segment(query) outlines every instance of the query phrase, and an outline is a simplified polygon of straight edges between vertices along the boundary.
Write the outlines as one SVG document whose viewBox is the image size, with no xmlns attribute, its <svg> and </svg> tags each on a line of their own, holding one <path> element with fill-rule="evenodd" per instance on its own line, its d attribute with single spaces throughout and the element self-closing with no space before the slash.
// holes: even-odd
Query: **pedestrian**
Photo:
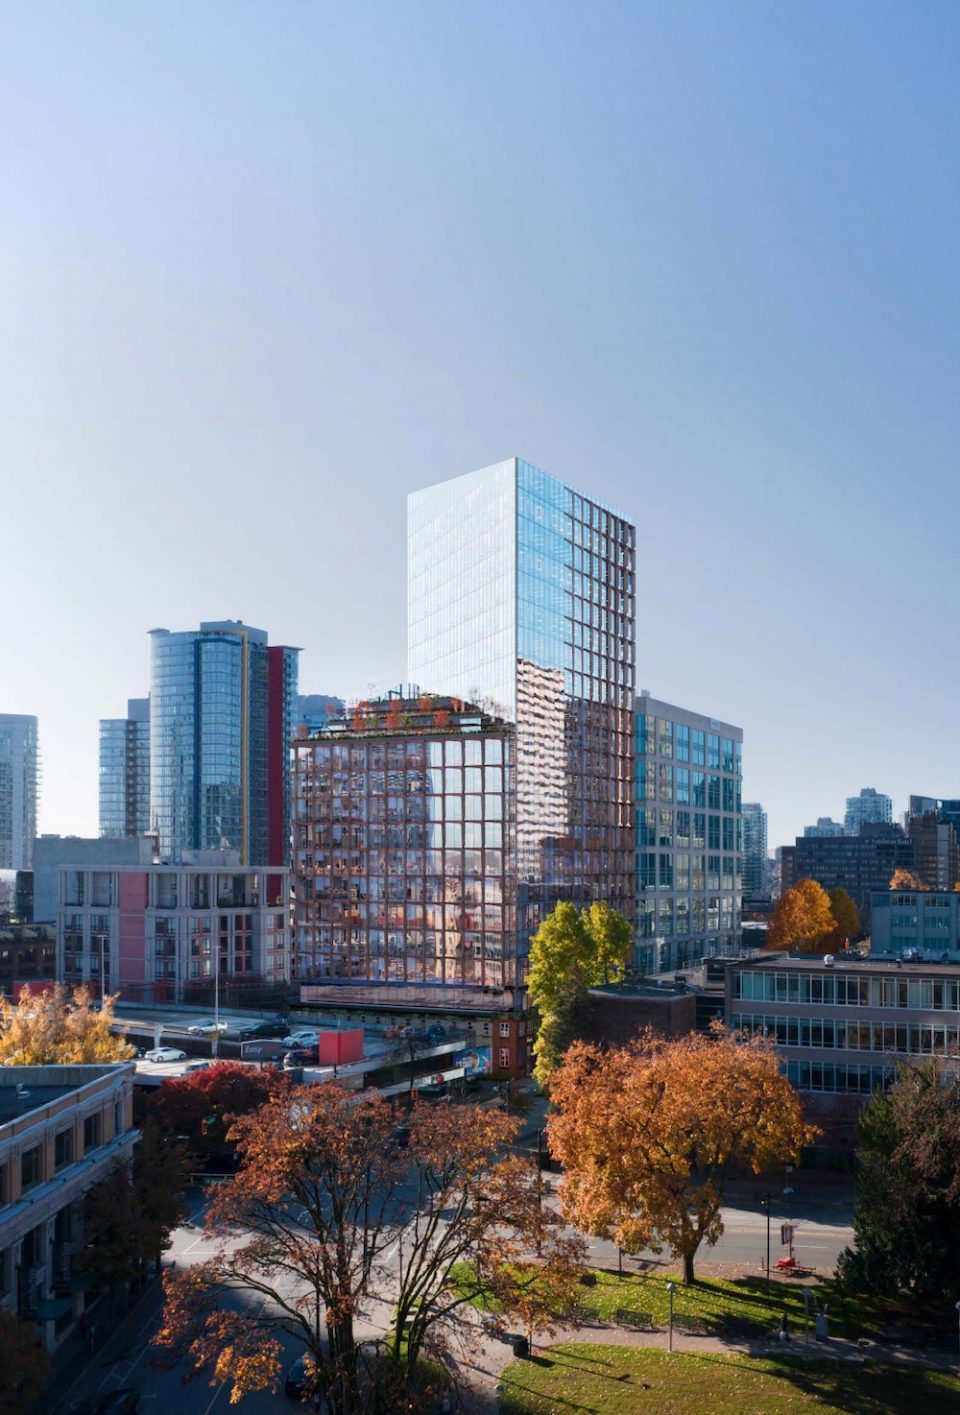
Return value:
<svg viewBox="0 0 960 1415">
<path fill-rule="evenodd" d="M 778 1339 L 784 1342 L 789 1340 L 788 1321 L 788 1315 L 785 1310 L 780 1319 L 778 1335 Z"/>
</svg>

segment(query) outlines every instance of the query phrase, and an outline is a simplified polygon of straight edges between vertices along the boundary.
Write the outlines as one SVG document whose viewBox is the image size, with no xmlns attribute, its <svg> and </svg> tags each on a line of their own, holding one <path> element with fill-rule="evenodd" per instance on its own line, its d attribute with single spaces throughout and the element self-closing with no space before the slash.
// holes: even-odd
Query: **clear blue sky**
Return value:
<svg viewBox="0 0 960 1415">
<path fill-rule="evenodd" d="M 404 493 L 516 453 L 630 511 L 639 525 L 638 681 L 655 695 L 744 725 L 745 795 L 768 806 L 771 848 L 866 784 L 903 799 L 910 790 L 958 796 L 955 542 L 958 536 L 960 7 L 955 3 L 741 3 L 392 0 L 388 3 L 110 1 L 0 6 L 0 546 L 0 710 L 39 714 L 44 770 L 42 829 L 96 832 L 97 721 L 147 689 L 149 628 L 239 616 L 302 648 L 301 689 L 362 696 L 403 676 Z"/>
</svg>

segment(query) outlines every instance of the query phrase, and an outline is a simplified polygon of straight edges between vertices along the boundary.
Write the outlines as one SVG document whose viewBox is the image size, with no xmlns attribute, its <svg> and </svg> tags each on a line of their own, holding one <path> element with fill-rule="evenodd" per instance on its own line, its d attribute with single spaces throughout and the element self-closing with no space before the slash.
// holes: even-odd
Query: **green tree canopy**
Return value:
<svg viewBox="0 0 960 1415">
<path fill-rule="evenodd" d="M 907 1291 L 926 1301 L 951 1305 L 960 1298 L 960 1274 L 955 1257 L 960 1248 L 960 1085 L 947 1061 L 937 1058 L 920 1067 L 904 1067 L 888 1094 L 876 1093 L 862 1112 L 858 1126 L 858 1148 L 853 1247 L 842 1252 L 837 1269 L 841 1282 L 852 1290 L 891 1293 Z"/>
<path fill-rule="evenodd" d="M 633 932 L 627 920 L 605 902 L 597 901 L 580 911 L 570 902 L 559 902 L 532 939 L 527 986 L 529 997 L 541 1018 L 534 1050 L 537 1058 L 533 1075 L 545 1086 L 567 1050 L 582 1029 L 584 1001 L 589 987 L 613 981 L 623 974 L 632 949 Z"/>
</svg>

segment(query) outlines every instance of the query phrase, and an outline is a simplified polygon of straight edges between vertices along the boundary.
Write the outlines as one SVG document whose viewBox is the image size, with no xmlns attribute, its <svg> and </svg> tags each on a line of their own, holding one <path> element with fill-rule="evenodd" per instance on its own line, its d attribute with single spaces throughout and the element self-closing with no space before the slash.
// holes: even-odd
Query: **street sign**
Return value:
<svg viewBox="0 0 960 1415">
<path fill-rule="evenodd" d="M 790 1223 L 783 1223 L 781 1226 L 781 1244 L 784 1246 L 789 1246 L 793 1239 L 795 1226 Z"/>
<path fill-rule="evenodd" d="M 262 1040 L 250 1042 L 241 1043 L 241 1058 L 245 1060 L 260 1061 L 282 1059 L 288 1049 L 279 1041 Z"/>
</svg>

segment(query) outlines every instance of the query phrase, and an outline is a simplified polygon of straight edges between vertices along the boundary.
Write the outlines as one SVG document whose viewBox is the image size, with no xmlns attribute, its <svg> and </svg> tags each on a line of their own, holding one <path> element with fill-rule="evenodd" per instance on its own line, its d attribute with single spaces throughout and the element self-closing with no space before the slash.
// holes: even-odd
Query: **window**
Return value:
<svg viewBox="0 0 960 1415">
<path fill-rule="evenodd" d="M 511 1033 L 511 1025 L 509 1022 L 501 1021 L 499 1025 L 499 1034 L 501 1038 L 509 1038 Z"/>
<path fill-rule="evenodd" d="M 100 1114 L 96 1113 L 85 1118 L 84 1123 L 84 1148 L 86 1152 L 98 1147 L 101 1142 Z"/>
<path fill-rule="evenodd" d="M 499 1069 L 509 1069 L 511 1065 L 511 1058 L 509 1048 L 500 1048 L 498 1052 L 499 1063 Z"/>
<path fill-rule="evenodd" d="M 22 1153 L 21 1160 L 21 1190 L 25 1191 L 34 1185 L 40 1182 L 42 1176 L 40 1147 L 36 1146 Z"/>
<path fill-rule="evenodd" d="M 54 1148 L 55 1170 L 58 1170 L 71 1163 L 73 1158 L 73 1131 L 68 1129 L 56 1134 Z"/>
</svg>

